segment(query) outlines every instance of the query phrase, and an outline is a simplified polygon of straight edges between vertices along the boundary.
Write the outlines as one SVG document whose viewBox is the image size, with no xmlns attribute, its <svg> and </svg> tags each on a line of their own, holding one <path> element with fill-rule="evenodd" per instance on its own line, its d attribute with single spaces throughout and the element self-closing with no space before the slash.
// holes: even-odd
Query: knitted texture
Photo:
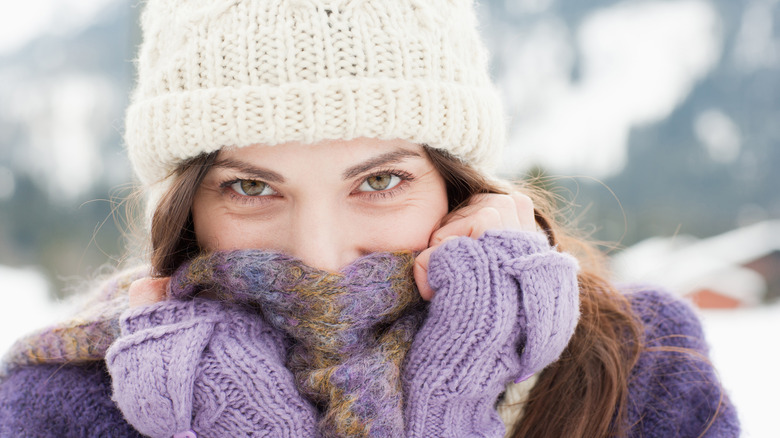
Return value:
<svg viewBox="0 0 780 438">
<path fill-rule="evenodd" d="M 412 270 L 414 259 L 411 253 L 375 253 L 358 259 L 339 273 L 330 273 L 306 266 L 301 261 L 280 254 L 256 250 L 242 250 L 201 256 L 186 264 L 172 277 L 170 291 L 173 298 L 191 297 L 203 291 L 218 300 L 257 305 L 272 326 L 294 339 L 286 365 L 294 372 L 298 390 L 321 409 L 320 432 L 324 437 L 367 436 L 386 437 L 402 435 L 404 426 L 400 377 L 400 367 L 421 319 L 420 299 L 413 282 Z"/>
<path fill-rule="evenodd" d="M 707 360 L 705 343 L 701 336 L 702 331 L 694 312 L 685 304 L 668 294 L 651 289 L 641 289 L 632 291 L 629 297 L 635 311 L 645 324 L 646 337 L 654 347 L 663 347 L 672 350 L 677 347 L 693 348 L 702 357 L 671 351 L 644 351 L 632 373 L 632 378 L 627 395 L 630 409 L 628 421 L 632 426 L 627 436 L 633 438 L 699 437 L 706 438 L 735 438 L 740 436 L 738 416 L 735 408 L 719 384 L 716 372 Z M 86 366 L 61 364 L 31 366 L 18 368 L 0 384 L 0 437 L 82 438 L 87 437 L 141 437 L 125 421 L 109 397 L 110 377 L 101 364 Z"/>
<path fill-rule="evenodd" d="M 16 368 L 0 385 L 0 438 L 142 438 L 140 434 L 127 422 L 111 398 L 111 381 L 103 362 L 94 361 L 88 364 L 75 365 L 69 364 L 44 364 Z"/>
<path fill-rule="evenodd" d="M 322 140 L 359 138 L 400 139 L 446 150 L 479 169 L 489 170 L 505 138 L 504 117 L 500 98 L 489 80 L 487 53 L 478 35 L 472 0 L 405 0 L 383 1 L 355 0 L 234 0 L 148 0 L 141 19 L 143 39 L 137 62 L 138 83 L 127 112 L 125 137 L 136 174 L 146 186 L 162 181 L 183 160 L 224 147 L 260 144 L 273 145 L 293 141 L 312 143 Z"/>
<path fill-rule="evenodd" d="M 192 430 L 202 437 L 255 436 L 302 438 L 316 436 L 316 409 L 300 396 L 295 386 L 294 377 L 284 365 L 288 345 L 280 332 L 269 326 L 257 312 L 235 304 L 201 299 L 186 301 L 166 300 L 153 305 L 130 309 L 121 316 L 122 334 L 106 352 L 106 363 L 112 379 L 113 398 L 129 423 L 145 436 L 166 438 Z"/>
<path fill-rule="evenodd" d="M 430 256 L 428 282 L 436 292 L 429 308 L 428 316 L 411 347 L 403 375 L 404 391 L 408 395 L 406 408 L 407 436 L 504 436 L 505 427 L 495 407 L 499 396 L 512 381 L 529 377 L 558 358 L 572 337 L 579 315 L 578 264 L 574 258 L 550 248 L 545 236 L 539 233 L 503 231 L 489 231 L 477 240 L 463 237 L 446 242 Z"/>
<path fill-rule="evenodd" d="M 631 395 L 627 405 L 627 420 L 633 436 L 686 437 L 728 438 L 740 436 L 740 427 L 737 413 L 720 382 L 709 358 L 709 349 L 704 337 L 704 331 L 691 305 L 672 296 L 649 288 L 633 287 L 630 294 L 633 311 L 643 320 L 645 348 L 631 374 L 628 390 Z M 642 436 L 638 431 L 653 431 Z M 644 400 L 652 400 L 652 403 L 643 403 Z"/>
</svg>

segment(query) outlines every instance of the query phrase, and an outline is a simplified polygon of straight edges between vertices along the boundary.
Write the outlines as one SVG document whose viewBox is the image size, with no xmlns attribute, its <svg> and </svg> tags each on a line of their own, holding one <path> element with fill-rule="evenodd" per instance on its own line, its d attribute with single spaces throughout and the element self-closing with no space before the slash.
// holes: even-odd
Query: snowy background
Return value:
<svg viewBox="0 0 780 438">
<path fill-rule="evenodd" d="M 635 254 L 661 239 L 668 248 L 780 218 L 780 122 L 780 0 L 481 0 L 478 10 L 485 38 L 492 50 L 492 75 L 503 91 L 510 122 L 510 141 L 501 171 L 507 176 L 522 177 L 527 172 L 561 177 L 549 181 L 573 203 L 573 213 L 596 239 L 613 242 L 616 253 Z M 0 350 L 5 350 L 16 336 L 66 315 L 65 290 L 104 264 L 122 260 L 124 243 L 121 206 L 111 200 L 125 196 L 131 176 L 121 142 L 123 113 L 133 81 L 132 61 L 140 37 L 136 26 L 140 0 L 28 0 L 0 2 L 0 299 Z M 780 334 L 780 302 L 752 273 L 762 294 L 743 309 L 701 312 L 717 368 L 742 417 L 747 437 L 775 437 L 776 395 L 780 393 L 777 341 Z M 647 258 L 625 257 L 621 273 L 648 279 Z M 696 270 L 691 257 L 678 257 L 657 272 Z M 652 279 L 674 289 L 685 282 L 678 275 L 674 283 L 662 274 Z"/>
</svg>

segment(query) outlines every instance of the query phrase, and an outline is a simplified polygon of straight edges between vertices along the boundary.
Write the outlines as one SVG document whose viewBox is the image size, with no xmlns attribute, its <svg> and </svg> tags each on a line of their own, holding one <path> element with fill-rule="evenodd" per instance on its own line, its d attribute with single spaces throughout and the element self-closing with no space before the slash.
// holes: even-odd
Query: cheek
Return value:
<svg viewBox="0 0 780 438">
<path fill-rule="evenodd" d="M 383 235 L 388 236 L 392 236 L 392 242 L 388 242 L 388 246 L 393 246 L 398 248 L 396 249 L 418 251 L 427 248 L 431 235 L 435 229 L 434 224 L 421 223 L 420 221 L 398 221 L 390 232 Z"/>
<path fill-rule="evenodd" d="M 270 241 L 275 234 L 268 231 L 269 224 L 263 221 L 254 220 L 251 215 L 239 215 L 232 212 L 227 208 L 216 203 L 198 203 L 197 198 L 192 207 L 193 226 L 198 243 L 201 248 L 208 251 L 214 251 L 253 248 L 272 248 L 274 243 Z"/>
<path fill-rule="evenodd" d="M 226 234 L 232 234 L 227 231 L 232 228 L 229 223 L 225 221 L 223 216 L 213 211 L 200 207 L 195 202 L 192 212 L 194 230 L 199 246 L 204 249 L 211 251 L 220 249 L 220 242 L 224 242 L 232 239 L 225 239 Z"/>
<path fill-rule="evenodd" d="M 272 226 L 265 222 L 252 220 L 248 218 L 236 217 L 229 214 L 212 213 L 199 219 L 197 215 L 193 214 L 194 227 L 199 246 L 207 251 L 221 251 L 239 249 L 277 249 L 280 245 L 275 241 L 279 234 L 271 231 Z"/>
<path fill-rule="evenodd" d="M 427 248 L 431 235 L 438 227 L 441 220 L 447 213 L 447 204 L 446 199 L 441 202 L 432 201 L 407 209 L 403 213 L 394 217 L 386 218 L 382 227 L 373 231 L 378 246 L 377 250 L 385 251 L 392 250 L 422 250 Z"/>
</svg>

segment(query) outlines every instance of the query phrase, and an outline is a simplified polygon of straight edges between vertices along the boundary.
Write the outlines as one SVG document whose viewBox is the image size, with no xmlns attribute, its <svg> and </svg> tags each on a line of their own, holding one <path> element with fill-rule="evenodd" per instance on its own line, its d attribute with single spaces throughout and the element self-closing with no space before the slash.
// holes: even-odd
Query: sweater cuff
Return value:
<svg viewBox="0 0 780 438">
<path fill-rule="evenodd" d="M 575 258 L 550 246 L 544 234 L 536 232 L 502 230 L 486 232 L 477 240 L 464 237 L 448 241 L 432 255 L 429 267 L 429 282 L 436 291 L 428 319 L 441 320 L 448 328 L 437 341 L 443 348 L 457 342 L 462 333 L 497 334 L 496 329 L 503 328 L 502 339 L 514 339 L 516 351 L 520 356 L 519 364 L 512 367 L 512 380 L 522 380 L 537 372 L 558 358 L 574 332 L 579 316 L 579 291 L 577 281 L 578 262 Z M 460 346 L 464 355 L 478 356 L 499 347 L 482 341 Z"/>
<path fill-rule="evenodd" d="M 548 251 L 555 248 L 550 246 L 547 237 L 544 233 L 536 231 L 494 230 L 487 231 L 477 240 L 485 243 L 484 247 L 495 253 L 501 261 L 524 256 Z"/>
<path fill-rule="evenodd" d="M 222 304 L 216 301 L 201 299 L 195 299 L 186 301 L 176 300 L 166 300 L 149 305 L 127 309 L 120 317 L 121 336 L 126 336 L 146 329 L 177 324 L 185 322 L 220 322 L 223 318 L 223 314 L 220 310 Z"/>
<path fill-rule="evenodd" d="M 514 345 L 522 338 L 524 327 L 518 323 L 520 310 L 518 286 L 511 277 L 502 273 L 503 260 L 515 255 L 505 248 L 493 248 L 494 243 L 488 240 L 495 238 L 497 244 L 503 240 L 503 231 L 494 237 L 490 235 L 475 239 L 463 237 L 447 241 L 431 255 L 428 274 L 429 283 L 436 292 L 430 304 L 427 319 L 415 337 L 407 368 L 408 377 L 427 381 L 422 385 L 448 386 L 448 391 L 469 391 L 473 381 L 482 382 L 483 388 L 493 386 L 500 391 L 510 375 L 514 376 L 518 357 Z M 517 245 L 523 245 L 518 238 Z"/>
</svg>

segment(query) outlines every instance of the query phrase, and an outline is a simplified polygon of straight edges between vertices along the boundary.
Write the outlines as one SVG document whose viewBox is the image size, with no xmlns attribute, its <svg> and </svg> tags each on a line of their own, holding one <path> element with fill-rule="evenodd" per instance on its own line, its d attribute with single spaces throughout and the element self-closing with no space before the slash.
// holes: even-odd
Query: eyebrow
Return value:
<svg viewBox="0 0 780 438">
<path fill-rule="evenodd" d="M 276 183 L 285 183 L 285 178 L 280 174 L 270 170 L 256 167 L 244 162 L 227 158 L 229 159 L 219 159 L 214 163 L 214 167 L 225 168 L 236 170 L 242 173 L 250 175 L 254 178 L 260 179 L 264 181 Z"/>
<path fill-rule="evenodd" d="M 403 149 L 397 150 L 382 154 L 355 165 L 345 170 L 342 175 L 342 179 L 350 179 L 362 173 L 374 168 L 391 163 L 396 163 L 408 157 L 421 157 L 420 154 L 414 151 Z M 282 175 L 270 170 L 254 166 L 243 161 L 227 158 L 223 158 L 216 161 L 213 166 L 215 167 L 232 169 L 251 176 L 251 177 L 274 183 L 284 183 L 285 179 Z"/>
<path fill-rule="evenodd" d="M 362 173 L 374 168 L 391 163 L 396 163 L 408 157 L 421 157 L 421 155 L 414 151 L 403 149 L 398 149 L 398 150 L 386 153 L 369 159 L 363 162 L 353 166 L 345 170 L 342 175 L 342 179 L 350 179 L 361 174 Z"/>
</svg>

